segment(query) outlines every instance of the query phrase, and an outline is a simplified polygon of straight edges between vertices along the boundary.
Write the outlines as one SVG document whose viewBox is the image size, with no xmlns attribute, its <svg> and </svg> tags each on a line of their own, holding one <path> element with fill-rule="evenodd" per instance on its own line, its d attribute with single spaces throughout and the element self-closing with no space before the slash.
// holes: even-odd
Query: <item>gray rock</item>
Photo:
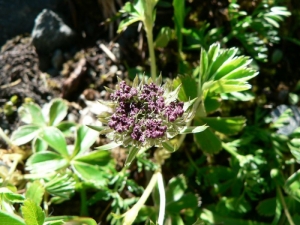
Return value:
<svg viewBox="0 0 300 225">
<path fill-rule="evenodd" d="M 36 17 L 42 10 L 46 8 L 57 11 L 63 11 L 67 6 L 67 4 L 60 0 L 29 0 L 31 1 L 25 0 L 12 1 L 4 0 L 0 0 L 0 26 L 1 30 L 0 37 L 0 48 L 8 40 L 18 35 L 28 33 L 32 31 L 34 25 L 34 21 Z"/>
<path fill-rule="evenodd" d="M 36 48 L 38 52 L 43 53 L 51 52 L 58 48 L 62 48 L 70 46 L 75 40 L 75 34 L 73 30 L 67 25 L 63 21 L 56 13 L 48 9 L 44 9 L 37 17 L 35 20 L 35 24 L 31 35 L 33 44 Z"/>
</svg>

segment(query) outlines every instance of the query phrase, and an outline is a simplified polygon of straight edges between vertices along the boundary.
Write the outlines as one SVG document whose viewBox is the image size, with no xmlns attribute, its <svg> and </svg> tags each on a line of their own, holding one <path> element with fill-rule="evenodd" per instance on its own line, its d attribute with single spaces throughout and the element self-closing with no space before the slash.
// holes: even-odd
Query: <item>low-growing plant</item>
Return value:
<svg viewBox="0 0 300 225">
<path fill-rule="evenodd" d="M 17 130 L 13 132 L 11 140 L 15 145 L 19 146 L 27 143 L 32 141 L 32 151 L 37 152 L 42 151 L 47 149 L 47 144 L 38 137 L 39 133 L 49 129 L 51 134 L 52 127 L 56 127 L 61 130 L 68 134 L 70 133 L 70 129 L 77 124 L 70 122 L 61 122 L 66 117 L 68 108 L 66 101 L 59 99 L 53 99 L 49 104 L 45 105 L 43 109 L 42 109 L 36 104 L 32 102 L 26 103 L 21 106 L 18 111 L 19 115 L 21 121 L 27 125 L 20 126 Z"/>
</svg>

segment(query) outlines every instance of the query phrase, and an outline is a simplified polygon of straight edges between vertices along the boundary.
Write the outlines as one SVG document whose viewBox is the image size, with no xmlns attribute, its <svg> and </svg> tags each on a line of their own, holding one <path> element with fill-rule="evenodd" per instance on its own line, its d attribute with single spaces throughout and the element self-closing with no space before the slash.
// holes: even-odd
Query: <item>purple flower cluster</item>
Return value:
<svg viewBox="0 0 300 225">
<path fill-rule="evenodd" d="M 111 99 L 115 101 L 125 101 L 131 99 L 132 97 L 137 95 L 137 91 L 136 89 L 131 87 L 128 85 L 127 85 L 125 81 L 121 81 L 119 85 L 120 87 L 120 89 L 111 95 Z"/>
<path fill-rule="evenodd" d="M 117 106 L 115 112 L 110 118 L 108 125 L 110 128 L 123 135 L 129 136 L 134 140 L 143 143 L 147 140 L 152 139 L 156 139 L 165 137 L 169 121 L 170 122 L 174 122 L 177 118 L 182 116 L 184 112 L 183 109 L 183 103 L 175 101 L 166 106 L 164 96 L 163 98 L 164 91 L 161 87 L 153 83 L 145 84 L 138 89 L 129 86 L 123 81 L 119 84 L 119 89 L 115 93 L 111 94 L 111 99 L 117 102 Z"/>
<path fill-rule="evenodd" d="M 168 119 L 170 122 L 174 122 L 177 118 L 182 116 L 184 112 L 183 107 L 183 102 L 172 102 L 166 107 L 165 114 L 168 118 Z"/>
</svg>

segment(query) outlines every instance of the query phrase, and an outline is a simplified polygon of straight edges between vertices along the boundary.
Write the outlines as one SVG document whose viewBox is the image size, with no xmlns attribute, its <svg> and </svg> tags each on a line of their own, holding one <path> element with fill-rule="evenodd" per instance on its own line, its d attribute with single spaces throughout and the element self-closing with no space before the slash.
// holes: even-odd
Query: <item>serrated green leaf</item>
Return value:
<svg viewBox="0 0 300 225">
<path fill-rule="evenodd" d="M 54 99 L 50 102 L 49 117 L 49 125 L 51 126 L 55 126 L 59 124 L 59 122 L 60 122 L 66 117 L 67 113 L 68 107 L 65 101 L 61 99 Z"/>
<path fill-rule="evenodd" d="M 215 81 L 216 80 L 222 79 L 226 76 L 233 71 L 237 69 L 242 68 L 246 70 L 246 66 L 250 64 L 251 60 L 249 60 L 249 57 L 240 56 L 242 57 L 237 57 L 230 60 L 226 62 L 219 68 L 218 69 L 213 76 L 214 76 Z"/>
<path fill-rule="evenodd" d="M 37 125 L 25 125 L 20 127 L 15 131 L 14 131 L 11 137 L 11 141 L 16 145 L 22 145 L 29 142 L 35 137 L 37 136 L 40 131 L 40 127 Z"/>
<path fill-rule="evenodd" d="M 220 44 L 219 43 L 215 43 L 210 46 L 207 55 L 208 53 L 208 63 L 211 64 L 216 60 L 219 55 L 220 48 Z"/>
<path fill-rule="evenodd" d="M 215 80 L 215 77 L 217 72 L 222 66 L 225 62 L 229 62 L 235 55 L 236 54 L 238 49 L 236 48 L 230 48 L 232 49 L 227 49 L 222 51 L 215 59 L 213 62 L 210 62 L 210 69 L 208 77 L 207 81 L 208 80 Z"/>
<path fill-rule="evenodd" d="M 44 194 L 45 190 L 44 186 L 38 181 L 37 180 L 32 183 L 31 183 L 29 187 L 26 191 L 25 195 L 26 199 L 31 199 L 36 205 L 40 205 Z"/>
<path fill-rule="evenodd" d="M 247 81 L 258 75 L 258 72 L 254 70 L 240 66 L 242 67 L 236 68 L 230 71 L 225 75 L 221 78 L 223 79 L 232 80 Z"/>
<path fill-rule="evenodd" d="M 66 141 L 61 131 L 55 127 L 46 127 L 41 133 L 40 131 L 39 138 L 41 138 L 43 140 L 51 147 L 56 151 L 65 157 L 69 157 L 69 152 L 68 154 L 67 148 Z"/>
<path fill-rule="evenodd" d="M 230 80 L 218 80 L 214 82 L 213 83 L 209 88 L 210 93 L 211 92 L 220 93 L 227 93 L 241 91 L 247 90 L 251 88 L 251 85 L 247 83 L 242 81 Z"/>
<path fill-rule="evenodd" d="M 40 126 L 46 126 L 46 122 L 41 110 L 41 109 L 37 104 L 30 102 L 22 105 L 24 106 L 20 107 L 19 112 L 18 111 L 21 121 L 23 121 L 25 123 Z"/>
<path fill-rule="evenodd" d="M 275 215 L 276 203 L 276 198 L 268 198 L 259 202 L 259 203 L 256 208 L 257 211 L 260 215 L 265 216 L 271 216 Z"/>
<path fill-rule="evenodd" d="M 243 117 L 203 117 L 205 118 L 201 118 L 201 120 L 202 122 L 207 124 L 208 126 L 217 131 L 223 133 L 227 135 L 231 135 L 236 134 L 242 130 L 245 125 L 246 121 L 247 120 Z"/>
<path fill-rule="evenodd" d="M 201 85 L 205 83 L 208 79 L 208 69 L 209 65 L 207 52 L 202 48 L 201 47 L 200 60 L 199 71 L 200 75 L 199 73 L 198 85 Z M 200 86 L 199 88 L 201 88 Z"/>
<path fill-rule="evenodd" d="M 43 225 L 45 219 L 45 215 L 40 206 L 36 204 L 33 200 L 29 199 L 26 199 L 24 202 L 23 206 L 21 208 L 22 214 L 25 221 L 26 225 Z"/>
<path fill-rule="evenodd" d="M 0 224 L 3 225 L 26 225 L 23 219 L 18 216 L 14 214 L 5 212 L 1 210 L 0 211 Z"/>
</svg>

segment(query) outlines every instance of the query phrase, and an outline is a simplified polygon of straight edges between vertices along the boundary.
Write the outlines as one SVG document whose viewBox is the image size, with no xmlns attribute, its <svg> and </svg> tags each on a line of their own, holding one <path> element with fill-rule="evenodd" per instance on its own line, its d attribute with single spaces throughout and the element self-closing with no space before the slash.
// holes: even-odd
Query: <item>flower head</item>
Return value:
<svg viewBox="0 0 300 225">
<path fill-rule="evenodd" d="M 159 77 L 157 81 L 152 81 L 151 77 L 148 81 L 142 80 L 139 85 L 137 78 L 133 81 L 133 86 L 129 86 L 125 81 L 120 81 L 115 91 L 113 91 L 110 97 L 114 106 L 113 111 L 110 115 L 106 117 L 105 121 L 110 129 L 109 137 L 116 142 L 121 143 L 126 146 L 129 145 L 133 145 L 140 147 L 160 146 L 164 142 L 178 134 L 183 127 L 185 127 L 187 115 L 184 110 L 184 103 L 177 100 L 179 90 L 179 86 L 176 90 L 171 91 L 171 85 L 168 83 L 163 86 L 160 83 L 161 77 Z"/>
</svg>

